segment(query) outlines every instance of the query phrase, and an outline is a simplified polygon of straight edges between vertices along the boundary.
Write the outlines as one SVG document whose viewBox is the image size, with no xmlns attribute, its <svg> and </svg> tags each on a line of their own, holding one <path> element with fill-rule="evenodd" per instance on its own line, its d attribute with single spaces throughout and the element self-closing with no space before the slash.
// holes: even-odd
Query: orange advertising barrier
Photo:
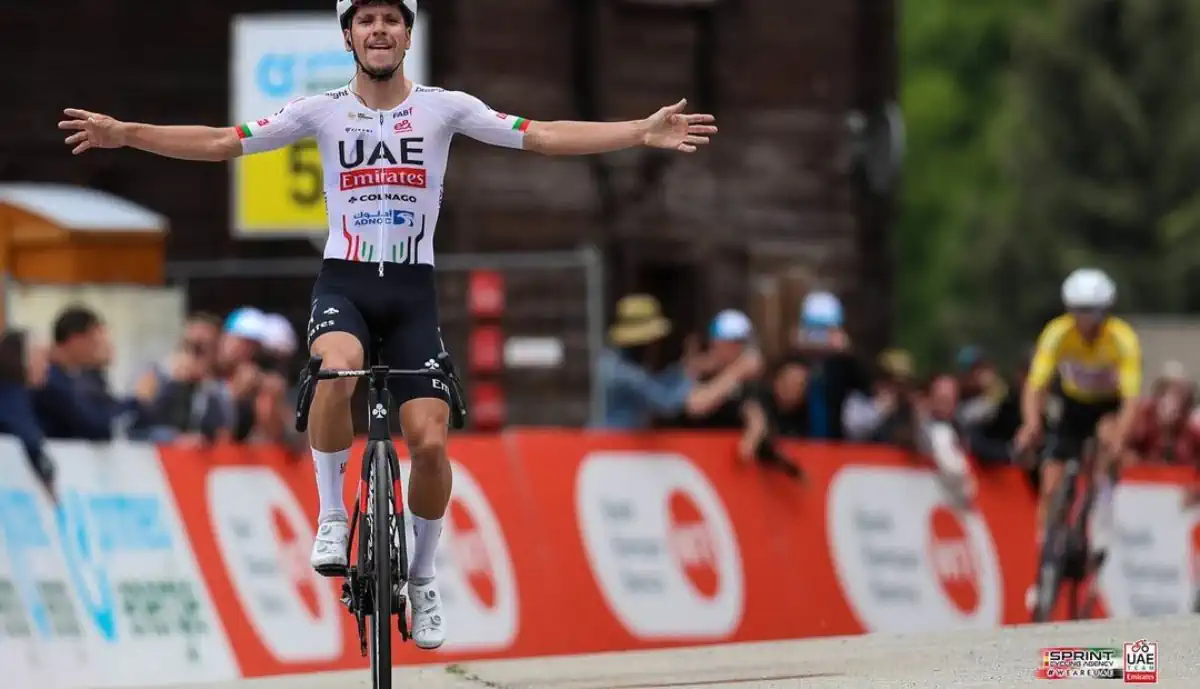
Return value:
<svg viewBox="0 0 1200 689">
<path fill-rule="evenodd" d="M 994 626 L 1028 621 L 1022 599 L 1034 573 L 1034 497 L 1021 472 L 1006 468 L 978 472 L 980 491 L 974 507 L 960 511 L 948 506 L 937 478 L 923 460 L 887 448 L 797 443 L 783 446 L 808 472 L 805 482 L 793 482 L 776 471 L 735 461 L 736 435 L 695 433 L 629 435 L 564 431 L 521 431 L 486 437 L 456 436 L 451 445 L 455 482 L 437 565 L 450 639 L 437 653 L 397 643 L 397 664 L 591 652 L 886 631 L 895 632 Z M 225 448 L 205 453 L 163 449 L 161 462 L 243 676 L 365 667 L 351 618 L 338 602 L 340 581 L 320 578 L 307 565 L 317 501 L 311 462 L 271 449 Z M 1195 586 L 1200 517 L 1180 506 L 1183 487 L 1196 481 L 1194 471 L 1175 469 L 1136 469 L 1117 490 L 1118 539 L 1102 579 L 1105 610 L 1120 616 L 1189 609 Z M 346 477 L 356 478 L 361 446 L 357 446 Z M 347 505 L 357 482 L 347 479 Z"/>
</svg>

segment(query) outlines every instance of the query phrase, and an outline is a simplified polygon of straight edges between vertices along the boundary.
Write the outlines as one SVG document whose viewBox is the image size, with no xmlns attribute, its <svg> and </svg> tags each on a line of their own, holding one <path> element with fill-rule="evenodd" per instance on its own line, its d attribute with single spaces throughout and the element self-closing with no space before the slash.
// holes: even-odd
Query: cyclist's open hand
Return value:
<svg viewBox="0 0 1200 689">
<path fill-rule="evenodd" d="M 77 155 L 93 148 L 118 148 L 125 145 L 123 122 L 102 114 L 67 107 L 64 112 L 70 119 L 58 122 L 58 129 L 76 132 L 65 139 L 65 144 L 75 144 L 72 154 Z"/>
<path fill-rule="evenodd" d="M 649 127 L 644 139 L 644 145 L 651 147 L 675 150 L 688 153 L 695 152 L 698 146 L 709 143 L 709 135 L 718 132 L 717 127 L 712 124 L 715 120 L 714 116 L 709 114 L 684 114 L 683 110 L 687 104 L 687 100 L 683 99 L 677 103 L 662 108 L 646 120 Z"/>
</svg>

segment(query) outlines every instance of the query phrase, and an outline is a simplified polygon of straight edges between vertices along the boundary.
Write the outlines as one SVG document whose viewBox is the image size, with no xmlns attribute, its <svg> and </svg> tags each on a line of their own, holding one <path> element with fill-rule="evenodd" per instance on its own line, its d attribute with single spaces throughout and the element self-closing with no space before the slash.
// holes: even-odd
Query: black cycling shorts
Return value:
<svg viewBox="0 0 1200 689">
<path fill-rule="evenodd" d="M 1096 437 L 1096 428 L 1103 417 L 1119 410 L 1123 401 L 1118 397 L 1109 398 L 1091 402 L 1082 402 L 1065 395 L 1059 389 L 1051 393 L 1059 398 L 1059 409 L 1057 415 L 1049 415 L 1048 432 L 1043 456 L 1045 460 L 1062 461 L 1080 458 L 1085 440 Z"/>
<path fill-rule="evenodd" d="M 376 363 L 394 368 L 413 369 L 424 368 L 444 350 L 439 325 L 434 267 L 426 264 L 408 265 L 386 263 L 383 276 L 379 276 L 379 264 L 354 262 L 337 259 L 325 259 L 314 285 L 307 339 L 310 348 L 317 337 L 329 332 L 346 332 L 355 336 L 362 345 L 366 358 L 365 365 Z M 410 376 L 390 379 L 389 386 L 395 408 L 413 399 L 436 398 L 449 402 L 450 398 L 444 380 Z"/>
</svg>

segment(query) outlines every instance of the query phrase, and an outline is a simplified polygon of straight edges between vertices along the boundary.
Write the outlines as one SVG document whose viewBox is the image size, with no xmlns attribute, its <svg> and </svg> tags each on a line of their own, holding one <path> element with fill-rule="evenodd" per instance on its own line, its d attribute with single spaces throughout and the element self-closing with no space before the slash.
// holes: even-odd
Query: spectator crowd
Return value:
<svg viewBox="0 0 1200 689">
<path fill-rule="evenodd" d="M 902 349 L 889 349 L 869 359 L 855 349 L 845 328 L 842 304 L 834 294 L 818 290 L 804 297 L 786 352 L 775 361 L 765 360 L 756 341 L 754 324 L 744 312 L 723 310 L 709 323 L 705 346 L 694 336 L 686 341 L 683 355 L 676 361 L 663 362 L 663 345 L 673 326 L 653 295 L 632 293 L 619 300 L 600 367 L 606 404 L 603 426 L 610 429 L 691 428 L 740 430 L 739 457 L 746 462 L 762 462 L 799 477 L 801 469 L 778 450 L 778 438 L 889 444 L 915 450 L 933 459 L 943 473 L 970 483 L 967 454 L 984 463 L 1013 463 L 1012 441 L 1021 423 L 1021 394 L 1029 357 L 1008 374 L 1002 372 L 979 346 L 963 346 L 949 370 L 921 379 L 916 373 L 913 357 Z M 1179 364 L 1172 362 L 1159 373 L 1141 404 L 1129 441 L 1130 461 L 1145 459 L 1187 463 L 1200 461 L 1200 419 L 1192 384 Z"/>
<path fill-rule="evenodd" d="M 46 339 L 24 330 L 9 330 L 0 337 L 0 433 L 15 436 L 24 447 L 35 469 L 47 483 L 53 482 L 54 464 L 45 447 L 46 439 L 108 441 L 120 437 L 195 448 L 215 443 L 281 443 L 302 446 L 289 423 L 292 405 L 289 400 L 292 361 L 298 347 L 292 323 L 279 314 L 265 314 L 253 308 L 240 308 L 223 320 L 202 312 L 187 317 L 180 340 L 166 360 L 146 363 L 133 382 L 131 396 L 114 394 L 107 375 L 115 353 L 106 325 L 94 310 L 74 305 L 58 314 Z"/>
<path fill-rule="evenodd" d="M 653 295 L 633 294 L 620 298 L 599 367 L 605 399 L 604 427 L 619 430 L 673 428 L 738 430 L 741 434 L 738 453 L 743 462 L 761 462 L 800 477 L 802 469 L 781 453 L 775 440 L 782 438 L 891 444 L 921 451 L 948 473 L 964 475 L 967 453 L 983 462 L 1010 463 L 1012 439 L 1021 424 L 1020 397 L 1028 361 L 1005 376 L 979 346 L 962 347 L 951 370 L 920 380 L 909 352 L 891 348 L 868 360 L 855 348 L 845 328 L 842 303 L 830 292 L 813 292 L 805 297 L 786 354 L 768 362 L 757 344 L 754 324 L 745 313 L 728 308 L 714 316 L 704 337 L 689 336 L 679 359 L 663 363 L 664 342 L 674 327 Z M 46 337 L 14 329 L 0 335 L 0 433 L 17 437 L 38 473 L 51 482 L 55 466 L 45 450 L 46 439 L 109 440 L 120 437 L 195 448 L 217 443 L 273 443 L 303 449 L 307 445 L 290 423 L 295 401 L 290 370 L 298 353 L 296 333 L 287 318 L 245 307 L 223 319 L 199 312 L 187 317 L 179 343 L 164 361 L 148 362 L 135 378 L 130 396 L 114 394 L 107 376 L 115 353 L 105 323 L 95 311 L 75 305 L 59 313 Z M 1192 383 L 1177 362 L 1162 369 L 1142 403 L 1129 442 L 1130 459 L 1158 459 L 1186 464 L 1200 461 L 1200 414 Z"/>
</svg>

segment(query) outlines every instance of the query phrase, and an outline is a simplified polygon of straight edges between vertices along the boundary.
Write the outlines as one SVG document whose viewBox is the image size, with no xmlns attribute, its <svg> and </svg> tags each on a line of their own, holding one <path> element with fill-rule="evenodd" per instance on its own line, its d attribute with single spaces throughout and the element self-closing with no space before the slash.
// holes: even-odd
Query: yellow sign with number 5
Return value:
<svg viewBox="0 0 1200 689">
<path fill-rule="evenodd" d="M 281 149 L 237 159 L 235 198 L 237 225 L 243 234 L 268 233 L 272 235 L 317 233 L 327 229 L 326 206 L 324 201 L 322 169 L 316 140 L 308 138 Z"/>
<path fill-rule="evenodd" d="M 232 24 L 232 66 L 231 121 L 234 125 L 269 117 L 295 98 L 313 95 L 345 86 L 356 72 L 353 56 L 347 52 L 335 18 L 328 12 L 260 13 L 234 16 Z M 310 138 L 277 150 L 234 159 L 231 180 L 231 223 L 234 234 L 242 237 L 271 239 L 324 233 L 328 229 L 321 163 L 316 141 Z M 412 45 L 404 61 L 405 76 L 418 83 L 426 83 L 428 62 L 423 14 L 415 22 Z"/>
</svg>

